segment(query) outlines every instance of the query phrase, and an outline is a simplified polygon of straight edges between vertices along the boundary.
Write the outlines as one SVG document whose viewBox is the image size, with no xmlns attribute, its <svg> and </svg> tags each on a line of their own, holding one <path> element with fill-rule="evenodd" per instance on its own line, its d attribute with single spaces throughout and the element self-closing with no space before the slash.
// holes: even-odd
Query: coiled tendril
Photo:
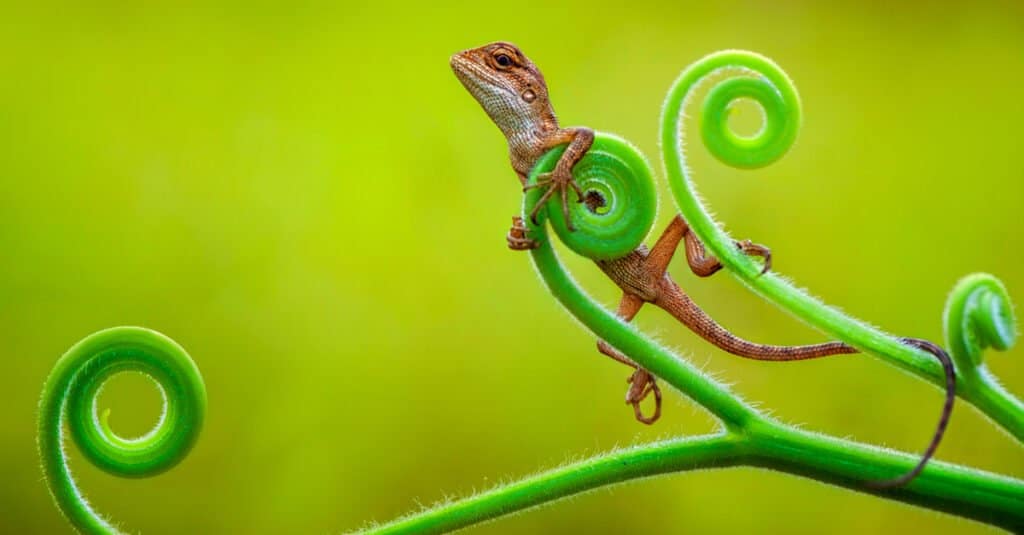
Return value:
<svg viewBox="0 0 1024 535">
<path fill-rule="evenodd" d="M 756 168 L 768 165 L 779 159 L 795 141 L 800 126 L 800 101 L 783 71 L 776 69 L 775 75 L 786 79 L 781 88 L 763 75 L 757 78 L 743 77 L 730 78 L 717 83 L 706 95 L 702 108 L 701 124 L 703 141 L 708 150 L 723 163 L 741 168 Z M 736 102 L 744 98 L 753 100 L 760 106 L 763 116 L 761 129 L 751 137 L 740 136 L 734 132 L 727 122 Z M 794 91 L 789 94 L 782 93 L 787 90 Z M 751 56 L 744 56 L 749 61 Z"/>
<path fill-rule="evenodd" d="M 628 254 L 639 246 L 653 225 L 657 208 L 657 197 L 651 167 L 641 152 L 627 141 L 611 134 L 597 132 L 592 146 L 573 169 L 573 175 L 584 194 L 584 202 L 570 204 L 570 216 L 577 230 L 569 232 L 559 202 L 548 202 L 547 211 L 552 225 L 560 239 L 577 254 L 596 260 L 619 258 Z M 534 167 L 533 174 L 552 171 L 566 146 L 562 146 L 546 153 Z"/>
<path fill-rule="evenodd" d="M 78 530 L 87 533 L 118 533 L 117 529 L 96 513 L 78 490 L 70 473 L 63 447 L 63 423 L 67 421 L 71 436 L 89 462 L 112 474 L 127 477 L 143 477 L 157 474 L 174 466 L 186 456 L 198 437 L 206 412 L 206 391 L 199 370 L 183 348 L 167 337 L 155 331 L 137 327 L 117 327 L 94 333 L 77 343 L 61 357 L 47 379 L 42 393 L 38 426 L 38 445 L 48 486 L 61 511 Z M 155 427 L 142 437 L 127 440 L 115 434 L 108 425 L 107 414 L 97 415 L 97 397 L 103 385 L 113 375 L 127 370 L 143 373 L 155 381 L 164 399 L 163 413 Z"/>
<path fill-rule="evenodd" d="M 719 80 L 707 91 L 701 106 L 701 130 L 703 141 L 710 153 L 723 163 L 734 167 L 748 169 L 763 167 L 780 159 L 795 142 L 802 120 L 801 103 L 795 86 L 787 75 L 776 63 L 758 53 L 736 50 L 726 50 L 710 54 L 687 67 L 672 85 L 662 110 L 660 140 L 666 177 L 681 213 L 705 244 L 720 261 L 743 279 L 778 280 L 774 277 L 760 277 L 760 267 L 735 248 L 733 241 L 711 218 L 697 196 L 685 160 L 682 123 L 684 118 L 683 109 L 700 86 L 717 75 L 724 73 L 743 75 Z M 738 99 L 750 99 L 759 106 L 763 114 L 761 130 L 751 137 L 739 136 L 728 125 L 729 115 Z"/>
<path fill-rule="evenodd" d="M 955 286 L 948 297 L 943 318 L 948 346 L 959 367 L 963 369 L 968 369 L 982 364 L 983 349 L 990 347 L 1002 351 L 1012 347 L 1017 336 L 1015 319 L 1010 299 L 1006 289 L 1000 280 L 991 275 L 983 273 L 975 273 L 962 278 Z"/>
</svg>

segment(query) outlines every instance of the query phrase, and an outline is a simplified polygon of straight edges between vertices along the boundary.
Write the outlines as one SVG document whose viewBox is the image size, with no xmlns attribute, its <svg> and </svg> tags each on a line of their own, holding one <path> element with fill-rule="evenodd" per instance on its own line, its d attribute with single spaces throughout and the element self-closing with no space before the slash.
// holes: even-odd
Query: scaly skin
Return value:
<svg viewBox="0 0 1024 535">
<path fill-rule="evenodd" d="M 506 42 L 497 42 L 452 55 L 450 63 L 454 73 L 507 138 L 512 166 L 522 185 L 540 157 L 558 145 L 569 144 L 552 172 L 536 185 L 549 188 L 529 216 L 533 217 L 552 195 L 559 193 L 566 222 L 570 221 L 568 191 L 572 188 L 579 202 L 587 202 L 592 210 L 601 207 L 601 199 L 587 198 L 576 184 L 571 174 L 573 167 L 587 152 L 594 140 L 593 130 L 583 127 L 561 128 L 554 112 L 543 76 L 537 67 L 515 46 Z M 857 353 L 858 349 L 838 341 L 799 346 L 779 346 L 754 343 L 736 336 L 717 323 L 690 299 L 666 271 L 680 241 L 684 242 L 688 264 L 692 272 L 701 277 L 711 276 L 723 267 L 717 259 L 706 255 L 703 245 L 682 218 L 677 214 L 650 251 L 643 245 L 622 258 L 597 262 L 598 267 L 624 292 L 616 314 L 630 322 L 644 303 L 652 303 L 666 311 L 701 337 L 727 352 L 750 359 L 773 361 L 803 360 L 839 354 Z M 603 341 L 598 341 L 599 352 L 634 368 L 625 402 L 633 406 L 636 420 L 650 425 L 660 417 L 661 394 L 654 377 L 630 359 Z M 955 394 L 955 378 L 951 360 L 941 348 L 924 340 L 905 338 L 904 342 L 933 353 L 942 364 L 947 376 L 947 395 L 941 420 L 926 452 L 914 470 L 892 481 L 882 482 L 878 486 L 903 485 L 917 475 L 937 448 L 949 419 Z M 508 246 L 514 250 L 527 250 L 535 247 L 519 217 L 513 217 L 513 225 L 507 237 Z M 771 268 L 771 254 L 767 247 L 745 240 L 735 245 L 747 254 L 764 258 L 763 274 Z M 655 396 L 655 412 L 645 417 L 639 405 L 652 392 Z"/>
</svg>

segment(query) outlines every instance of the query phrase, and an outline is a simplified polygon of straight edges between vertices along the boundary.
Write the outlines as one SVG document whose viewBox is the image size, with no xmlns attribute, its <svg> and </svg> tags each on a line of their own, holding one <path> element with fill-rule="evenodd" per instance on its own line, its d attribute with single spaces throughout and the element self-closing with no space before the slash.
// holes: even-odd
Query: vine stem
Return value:
<svg viewBox="0 0 1024 535">
<path fill-rule="evenodd" d="M 624 322 L 589 297 L 573 280 L 556 256 L 543 222 L 528 228 L 539 247 L 531 252 L 532 261 L 553 296 L 589 329 L 719 418 L 725 427 L 719 434 L 669 440 L 606 453 L 451 503 L 447 503 L 369 530 L 382 533 L 437 533 L 453 530 L 609 484 L 678 471 L 746 465 L 781 471 L 1019 531 L 1024 530 L 1024 481 L 934 460 L 907 486 L 882 489 L 865 484 L 904 473 L 918 462 L 916 456 L 802 430 L 767 417 L 724 386 Z M 205 417 L 206 393 L 198 369 L 182 347 L 157 332 L 135 327 L 121 327 L 98 332 L 76 344 L 60 359 L 44 385 L 39 414 L 38 441 L 46 481 L 59 508 L 75 528 L 86 533 L 118 533 L 117 529 L 89 506 L 72 479 L 62 444 L 64 422 L 86 459 L 112 474 L 139 478 L 168 469 L 183 459 L 195 442 Z M 756 74 L 754 78 L 732 79 L 715 85 L 704 102 L 704 144 L 722 161 L 745 169 L 766 165 L 779 158 L 794 141 L 799 121 L 799 98 L 785 74 L 766 58 L 748 52 L 728 51 L 710 55 L 684 71 L 668 95 L 662 116 L 662 144 L 665 167 L 678 207 L 708 248 L 749 287 L 819 329 L 936 383 L 941 376 L 929 357 L 805 294 L 774 274 L 758 277 L 760 269 L 733 248 L 733 241 L 710 218 L 693 189 L 682 148 L 681 111 L 692 90 L 708 76 L 729 68 Z M 951 294 L 945 314 L 946 337 L 959 372 L 958 393 L 1020 440 L 1024 439 L 1024 406 L 997 383 L 981 362 L 985 347 L 1008 349 L 1017 334 L 1006 289 L 993 277 L 977 273 L 962 280 Z M 155 380 L 166 402 L 158 426 L 141 438 L 123 439 L 110 430 L 106 414 L 96 414 L 96 399 L 106 379 L 122 371 L 140 371 Z M 593 170 L 596 184 L 611 198 L 611 206 L 633 211 L 628 218 L 613 220 L 597 243 L 618 236 L 616 248 L 642 234 L 624 222 L 648 219 L 628 197 L 649 187 L 617 188 L 598 164 Z M 752 138 L 737 137 L 727 127 L 728 110 L 737 98 L 754 98 L 765 110 L 765 127 Z M 594 158 L 629 172 L 646 164 L 626 142 L 603 137 Z M 542 193 L 534 188 L 524 198 L 524 213 L 529 213 Z M 531 184 L 544 169 L 540 164 L 531 172 Z M 574 250 L 589 250 L 584 239 Z"/>
<path fill-rule="evenodd" d="M 761 268 L 735 247 L 735 241 L 712 218 L 700 199 L 685 161 L 683 110 L 696 89 L 706 80 L 727 70 L 738 70 L 756 78 L 741 78 L 756 91 L 736 91 L 722 83 L 711 90 L 702 107 L 705 143 L 720 160 L 733 166 L 751 168 L 766 165 L 780 157 L 794 141 L 801 120 L 800 103 L 795 87 L 786 74 L 771 60 L 752 52 L 729 50 L 712 54 L 686 68 L 670 89 L 662 111 L 660 139 L 665 173 L 676 205 L 686 221 L 704 244 L 734 276 L 757 294 L 814 327 L 884 361 L 902 368 L 942 388 L 945 382 L 943 373 L 932 356 L 831 307 L 774 273 L 761 274 Z M 1024 441 L 1024 404 L 989 379 L 985 373 L 971 373 L 961 365 L 965 361 L 957 357 L 957 347 L 950 347 L 958 363 L 957 394 L 1010 433 L 1019 441 Z M 729 104 L 736 98 L 748 98 L 756 101 L 765 112 L 765 126 L 756 138 L 739 138 L 730 134 L 725 123 Z M 756 160 L 750 160 L 751 149 L 763 149 Z M 729 147 L 740 155 L 731 154 L 715 146 Z M 1013 329 L 1012 318 L 1004 328 Z"/>
<path fill-rule="evenodd" d="M 530 237 L 539 243 L 530 256 L 550 292 L 587 328 L 719 418 L 725 426 L 722 434 L 662 442 L 608 453 L 451 503 L 441 505 L 370 530 L 383 533 L 436 533 L 463 527 L 608 484 L 686 469 L 747 465 L 783 471 L 858 491 L 958 515 L 1017 531 L 1024 529 L 1024 481 L 934 460 L 911 482 L 898 488 L 877 488 L 866 484 L 904 473 L 918 462 L 916 456 L 801 430 L 766 417 L 720 384 L 598 305 L 571 279 L 553 251 L 544 222 L 532 226 L 526 217 Z M 735 247 L 734 242 L 709 216 L 693 186 L 683 150 L 682 110 L 695 89 L 711 76 L 736 69 L 749 76 L 717 82 L 708 93 L 701 113 L 704 144 L 720 161 L 740 168 L 757 168 L 778 160 L 794 142 L 801 118 L 799 98 L 791 81 L 773 62 L 755 53 L 725 50 L 708 56 L 684 70 L 669 92 L 662 112 L 661 141 L 665 170 L 677 207 L 695 232 L 722 264 L 754 291 L 822 331 L 939 385 L 943 377 L 930 356 L 821 302 L 772 273 L 760 277 L 761 269 Z M 1018 401 L 992 381 L 980 363 L 980 350 L 989 345 L 1003 350 L 1012 343 L 1013 320 L 1008 301 L 995 307 L 996 298 L 972 294 L 969 300 L 961 288 L 951 295 L 946 315 L 948 335 L 951 316 L 959 322 L 955 333 L 965 350 L 950 345 L 959 370 L 968 357 L 974 360 L 970 370 L 961 370 L 958 393 L 1021 441 L 1024 418 Z M 765 120 L 761 131 L 749 138 L 736 136 L 726 124 L 733 101 L 748 97 L 761 105 Z M 593 243 L 574 237 L 571 249 L 597 259 L 603 237 Z M 524 196 L 524 214 L 530 213 L 541 194 L 535 188 Z M 551 152 L 532 170 L 530 183 L 554 161 Z M 564 223 L 550 206 L 546 214 L 561 237 Z M 628 198 L 609 201 L 612 206 L 630 206 Z M 598 247 L 592 250 L 577 246 L 580 241 Z M 580 225 L 580 232 L 590 232 L 590 225 Z"/>
<path fill-rule="evenodd" d="M 721 434 L 670 440 L 606 453 L 450 503 L 443 504 L 380 526 L 368 528 L 365 533 L 444 533 L 610 484 L 679 471 L 749 465 L 786 472 L 907 503 L 970 518 L 1009 529 L 1024 529 L 1024 481 L 940 461 L 932 461 L 916 479 L 903 488 L 883 490 L 870 488 L 864 483 L 904 473 L 918 461 L 916 456 L 800 430 L 771 419 L 758 412 L 725 387 L 613 315 L 587 295 L 569 275 L 555 254 L 543 227 L 531 227 L 531 236 L 541 244 L 531 252 L 534 264 L 551 293 L 575 318 L 661 378 L 723 420 L 727 429 Z M 536 194 L 528 194 L 527 203 L 536 200 Z"/>
<path fill-rule="evenodd" d="M 466 498 L 399 519 L 385 525 L 369 528 L 365 533 L 391 534 L 404 533 L 445 533 L 593 489 L 634 479 L 673 472 L 739 465 L 743 456 L 741 445 L 734 434 L 717 434 L 671 440 L 612 452 L 558 468 Z"/>
</svg>

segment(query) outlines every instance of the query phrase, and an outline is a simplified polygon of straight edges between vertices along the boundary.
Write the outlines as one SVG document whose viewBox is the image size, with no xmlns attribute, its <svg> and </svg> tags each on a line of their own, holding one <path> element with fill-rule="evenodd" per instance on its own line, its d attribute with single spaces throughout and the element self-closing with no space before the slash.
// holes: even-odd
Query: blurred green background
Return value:
<svg viewBox="0 0 1024 535">
<path fill-rule="evenodd" d="M 733 234 L 772 246 L 776 269 L 833 305 L 896 334 L 940 340 L 944 296 L 960 276 L 973 271 L 992 271 L 1024 303 L 1024 152 L 1019 134 L 1024 126 L 1024 7 L 1019 3 L 757 2 L 637 2 L 350 5 L 310 2 L 6 4 L 0 28 L 0 251 L 0 341 L 9 362 L 0 379 L 5 422 L 0 428 L 0 532 L 61 533 L 68 529 L 43 486 L 33 441 L 37 395 L 53 363 L 71 344 L 97 329 L 122 324 L 146 325 L 170 335 L 190 351 L 206 378 L 211 412 L 197 448 L 176 470 L 148 480 L 119 480 L 85 464 L 71 445 L 72 467 L 95 506 L 130 531 L 149 533 L 336 533 L 613 447 L 712 429 L 715 423 L 681 396 L 668 394 L 663 420 L 651 428 L 637 424 L 622 401 L 628 369 L 596 353 L 593 341 L 547 295 L 525 255 L 505 250 L 504 235 L 521 200 L 502 137 L 449 71 L 447 59 L 455 51 L 500 39 L 518 42 L 545 72 L 561 119 L 626 136 L 657 162 L 657 121 L 663 94 L 682 67 L 721 47 L 754 49 L 775 59 L 793 76 L 805 103 L 805 124 L 796 147 L 778 165 L 753 173 L 718 166 L 693 142 L 692 161 L 702 193 Z M 744 468 L 664 477 L 604 490 L 469 530 L 473 533 L 737 533 L 994 532 L 977 524 L 780 474 Z M 919 452 L 928 440 L 942 401 L 939 391 L 870 357 L 852 356 L 786 365 L 745 361 L 713 349 L 654 309 L 644 309 L 638 323 L 782 419 L 838 435 Z M 749 293 L 727 275 L 696 281 L 679 261 L 672 269 L 685 288 L 722 323 L 755 342 L 806 343 L 824 338 Z M 1024 451 L 965 405 L 959 405 L 939 458 L 1023 476 Z M 119 433 L 141 433 L 159 413 L 158 394 L 143 378 L 116 377 L 101 399 Z M 1019 350 L 987 357 L 1009 388 L 1024 393 L 1024 365 Z M 613 305 L 619 295 L 591 264 L 573 259 L 574 272 L 600 298 Z M 664 196 L 658 229 L 672 216 Z"/>
</svg>

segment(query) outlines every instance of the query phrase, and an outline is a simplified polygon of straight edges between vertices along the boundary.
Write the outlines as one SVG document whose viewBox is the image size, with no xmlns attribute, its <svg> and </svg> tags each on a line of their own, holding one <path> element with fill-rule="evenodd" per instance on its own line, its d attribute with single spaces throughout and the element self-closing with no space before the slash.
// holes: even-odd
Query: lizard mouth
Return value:
<svg viewBox="0 0 1024 535">
<path fill-rule="evenodd" d="M 502 82 L 499 78 L 489 71 L 470 59 L 466 58 L 462 52 L 451 56 L 450 65 L 456 76 L 466 88 L 468 90 L 475 95 L 484 93 L 505 92 Z"/>
</svg>

